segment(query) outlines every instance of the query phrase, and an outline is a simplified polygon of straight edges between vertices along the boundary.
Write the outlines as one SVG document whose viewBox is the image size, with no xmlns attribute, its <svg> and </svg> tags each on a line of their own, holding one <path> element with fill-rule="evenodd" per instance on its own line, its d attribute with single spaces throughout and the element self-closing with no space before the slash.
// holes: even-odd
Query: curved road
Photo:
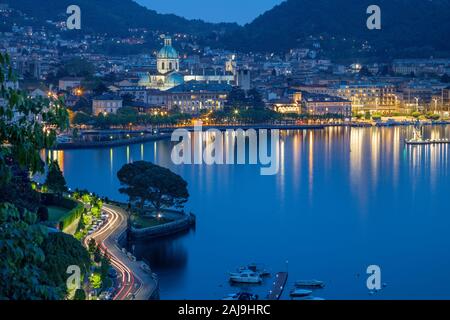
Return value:
<svg viewBox="0 0 450 320">
<path fill-rule="evenodd" d="M 146 300 L 150 298 L 157 286 L 156 279 L 152 276 L 147 274 L 140 266 L 140 262 L 132 261 L 126 254 L 122 252 L 118 245 L 117 240 L 124 231 L 125 233 L 127 226 L 127 213 L 122 209 L 118 207 L 104 204 L 103 209 L 108 215 L 108 220 L 104 226 L 85 239 L 85 245 L 87 246 L 89 240 L 93 238 L 102 251 L 108 253 L 112 266 L 118 270 L 121 275 L 120 280 L 119 289 L 112 300 Z"/>
</svg>

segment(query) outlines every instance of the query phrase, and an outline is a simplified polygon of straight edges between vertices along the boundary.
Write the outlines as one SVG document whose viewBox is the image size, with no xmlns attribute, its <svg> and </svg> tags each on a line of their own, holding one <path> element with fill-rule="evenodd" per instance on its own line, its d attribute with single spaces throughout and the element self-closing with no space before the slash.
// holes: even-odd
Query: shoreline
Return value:
<svg viewBox="0 0 450 320">
<path fill-rule="evenodd" d="M 163 133 L 157 136 L 150 136 L 125 139 L 116 140 L 110 141 L 88 142 L 70 142 L 58 143 L 52 148 L 49 150 L 61 150 L 82 149 L 86 149 L 107 148 L 123 146 L 148 142 L 164 140 L 170 138 L 170 134 L 166 133 Z"/>
<path fill-rule="evenodd" d="M 392 123 L 386 122 L 373 123 L 367 122 L 359 122 L 341 123 L 310 125 L 272 125 L 268 124 L 254 125 L 246 125 L 210 126 L 206 125 L 202 126 L 202 130 L 215 129 L 221 131 L 242 129 L 243 130 L 255 129 L 256 130 L 272 130 L 276 129 L 281 130 L 322 130 L 328 127 L 372 128 L 389 127 L 402 127 L 415 125 L 413 121 L 406 121 L 404 122 L 396 122 Z M 58 143 L 52 148 L 49 150 L 62 150 L 85 149 L 96 149 L 117 147 L 149 142 L 165 140 L 170 139 L 172 131 L 179 129 L 184 129 L 190 131 L 194 131 L 196 127 L 190 126 L 188 127 L 176 127 L 159 129 L 160 134 L 155 136 L 155 135 L 108 141 L 86 142 L 68 142 Z M 443 126 L 450 125 L 449 121 L 436 122 L 438 123 L 428 122 L 421 123 L 422 126 Z M 111 133 L 111 130 L 106 130 L 104 131 L 98 130 L 98 134 L 107 133 Z"/>
</svg>

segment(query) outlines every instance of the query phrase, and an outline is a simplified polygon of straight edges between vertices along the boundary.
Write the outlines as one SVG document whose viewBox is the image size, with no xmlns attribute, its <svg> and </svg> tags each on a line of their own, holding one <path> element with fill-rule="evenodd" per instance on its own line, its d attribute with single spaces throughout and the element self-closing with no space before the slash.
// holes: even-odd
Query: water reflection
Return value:
<svg viewBox="0 0 450 320">
<path fill-rule="evenodd" d="M 162 298 L 218 298 L 234 290 L 227 285 L 226 272 L 245 263 L 262 262 L 277 271 L 281 271 L 287 259 L 290 263 L 290 279 L 319 278 L 332 283 L 320 294 L 327 298 L 367 298 L 367 293 L 354 274 L 364 273 L 363 266 L 374 261 L 384 265 L 391 274 L 390 282 L 395 283 L 381 298 L 407 298 L 413 292 L 426 292 L 427 297 L 450 297 L 447 289 L 429 284 L 450 282 L 450 258 L 446 251 L 450 244 L 448 191 L 450 187 L 448 145 L 426 146 L 405 146 L 404 139 L 412 137 L 412 127 L 382 128 L 336 128 L 314 131 L 299 130 L 283 132 L 276 147 L 280 170 L 277 176 L 260 176 L 260 165 L 174 165 L 170 157 L 174 143 L 167 141 L 152 142 L 110 149 L 43 152 L 42 157 L 57 159 L 71 188 L 84 188 L 116 200 L 126 200 L 118 191 L 117 172 L 124 164 L 134 160 L 148 160 L 169 168 L 187 180 L 191 197 L 185 210 L 195 212 L 198 218 L 197 232 L 162 240 L 151 240 L 134 244 L 137 255 L 145 258 L 160 275 L 163 289 Z M 425 127 L 424 137 L 450 138 L 449 127 Z M 237 137 L 234 132 L 223 137 L 224 156 L 237 150 L 232 141 Z M 215 133 L 198 136 L 197 145 L 212 144 Z M 412 287 L 410 277 L 427 280 Z M 265 296 L 267 285 L 263 285 L 257 294 Z M 246 148 L 246 160 L 250 158 L 251 149 Z M 336 275 L 337 265 L 342 272 Z M 408 269 L 408 278 L 402 274 Z"/>
<path fill-rule="evenodd" d="M 179 240 L 187 234 L 182 234 L 171 236 L 161 239 L 154 239 L 151 241 L 144 241 L 130 242 L 127 246 L 130 251 L 134 250 L 134 254 L 144 259 L 149 262 L 154 270 L 158 272 L 165 272 L 172 271 L 176 272 L 182 269 L 186 266 L 188 258 L 187 250 L 182 241 Z"/>
</svg>

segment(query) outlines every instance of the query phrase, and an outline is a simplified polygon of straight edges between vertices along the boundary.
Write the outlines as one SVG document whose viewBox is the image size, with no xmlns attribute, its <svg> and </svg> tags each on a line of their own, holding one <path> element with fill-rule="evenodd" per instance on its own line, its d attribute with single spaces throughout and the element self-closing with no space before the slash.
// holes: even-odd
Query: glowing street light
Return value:
<svg viewBox="0 0 450 320">
<path fill-rule="evenodd" d="M 81 96 L 83 95 L 83 91 L 82 88 L 76 88 L 75 91 L 75 95 L 77 96 Z"/>
</svg>

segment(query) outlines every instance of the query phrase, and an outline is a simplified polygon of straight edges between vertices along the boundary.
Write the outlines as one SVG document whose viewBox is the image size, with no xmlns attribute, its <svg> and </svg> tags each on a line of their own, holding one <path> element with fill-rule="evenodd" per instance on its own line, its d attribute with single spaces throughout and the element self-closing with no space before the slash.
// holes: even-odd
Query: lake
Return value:
<svg viewBox="0 0 450 320">
<path fill-rule="evenodd" d="M 412 127 L 378 128 L 357 128 L 332 127 L 322 130 L 285 131 L 281 133 L 280 150 L 280 172 L 275 176 L 261 176 L 259 165 L 173 165 L 170 156 L 173 144 L 168 140 L 108 149 L 71 150 L 48 152 L 49 156 L 58 159 L 70 188 L 83 188 L 113 199 L 127 201 L 126 197 L 118 193 L 119 183 L 115 173 L 126 163 L 139 160 L 147 160 L 169 168 L 187 180 L 191 196 L 185 210 L 197 214 L 196 230 L 164 239 L 147 241 L 135 244 L 135 255 L 145 258 L 160 277 L 161 299 L 219 299 L 240 289 L 228 284 L 227 272 L 252 262 L 262 263 L 272 272 L 289 271 L 288 285 L 282 298 L 288 299 L 288 292 L 296 280 L 317 279 L 326 281 L 326 288 L 313 294 L 326 299 L 450 299 L 450 179 L 449 145 L 405 146 L 404 139 L 412 136 Z M 366 286 L 368 265 L 379 265 L 386 288 L 371 296 Z M 450 138 L 450 126 L 425 127 L 425 137 Z M 273 280 L 266 279 L 262 286 L 244 288 L 265 297 Z"/>
</svg>

